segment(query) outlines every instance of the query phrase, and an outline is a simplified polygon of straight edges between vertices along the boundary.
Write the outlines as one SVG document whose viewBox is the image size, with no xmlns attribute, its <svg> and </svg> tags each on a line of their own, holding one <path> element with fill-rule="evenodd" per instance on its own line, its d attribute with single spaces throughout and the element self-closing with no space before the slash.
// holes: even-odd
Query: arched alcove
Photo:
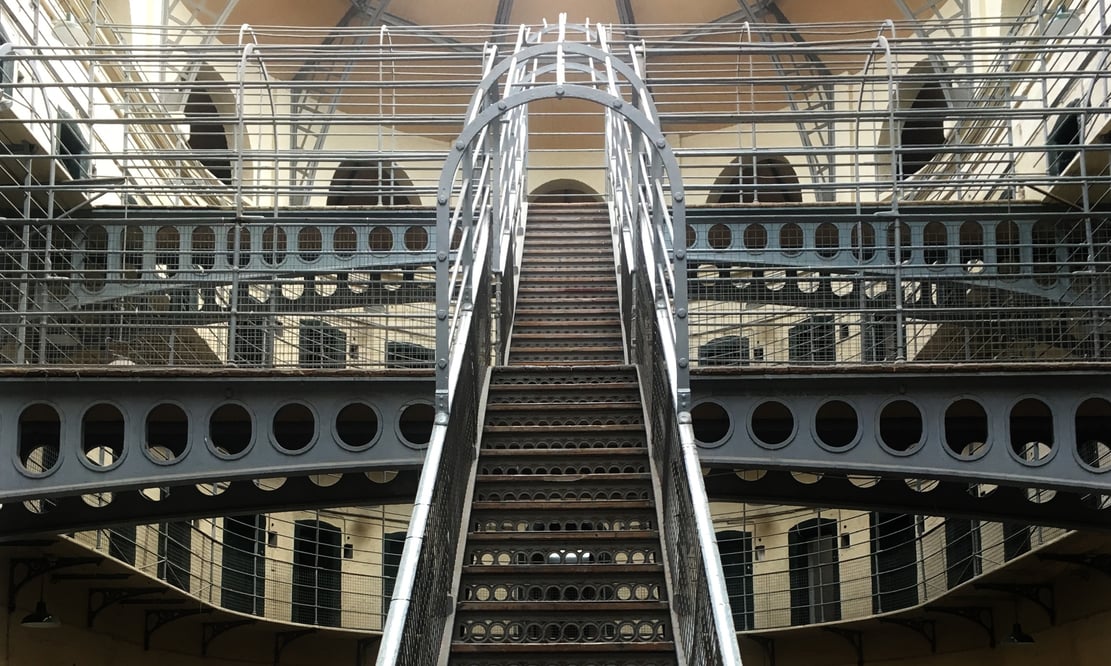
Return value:
<svg viewBox="0 0 1111 666">
<path fill-rule="evenodd" d="M 0 58 L 0 85 L 8 85 L 15 81 L 14 70 L 14 60 L 8 57 Z M 0 47 L 10 41 L 2 26 L 0 26 Z M 10 96 L 10 92 L 5 89 L 0 89 L 0 101 Z"/>
<path fill-rule="evenodd" d="M 380 160 L 366 159 L 352 159 L 341 162 L 336 169 L 329 186 L 327 202 L 327 206 L 410 206 L 419 205 L 419 200 L 412 192 L 412 182 L 404 170 L 397 166 Z"/>
<path fill-rule="evenodd" d="M 707 199 L 707 204 L 770 203 L 797 203 L 802 201 L 802 193 L 797 174 L 795 170 L 787 159 L 779 156 L 764 156 L 756 159 L 754 164 L 751 157 L 737 157 L 723 170 L 715 181 Z"/>
<path fill-rule="evenodd" d="M 892 164 L 889 148 L 892 135 L 890 125 L 885 125 L 879 134 L 877 144 L 881 148 L 878 158 L 880 175 L 886 177 L 894 175 L 901 181 L 917 173 L 938 156 L 947 140 L 945 124 L 953 104 L 953 92 L 944 75 L 950 69 L 945 63 L 931 60 L 920 62 L 911 68 L 898 85 L 895 111 L 898 117 L 894 131 L 899 149 L 897 164 Z"/>
<path fill-rule="evenodd" d="M 195 158 L 217 179 L 229 187 L 234 185 L 233 151 L 237 148 L 235 136 L 234 120 L 236 113 L 236 104 L 223 79 L 211 66 L 203 65 L 197 71 L 196 77 L 189 89 L 184 108 L 184 114 L 189 124 L 188 147 L 199 154 Z M 247 140 L 244 136 L 238 149 L 245 148 Z"/>
<path fill-rule="evenodd" d="M 583 182 L 573 179 L 554 179 L 535 188 L 529 195 L 529 201 L 535 203 L 581 204 L 589 203 L 601 203 L 604 199 L 592 188 Z"/>
</svg>

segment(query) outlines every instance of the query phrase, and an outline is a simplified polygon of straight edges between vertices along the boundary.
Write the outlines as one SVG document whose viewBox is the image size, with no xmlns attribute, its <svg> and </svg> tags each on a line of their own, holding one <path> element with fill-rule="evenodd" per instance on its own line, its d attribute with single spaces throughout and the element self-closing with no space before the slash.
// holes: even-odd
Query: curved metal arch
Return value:
<svg viewBox="0 0 1111 666">
<path fill-rule="evenodd" d="M 438 184 L 437 209 L 438 234 L 444 237 L 437 242 L 447 242 L 447 224 L 450 220 L 450 196 L 455 175 L 464 157 L 465 150 L 487 125 L 509 110 L 538 100 L 571 98 L 594 102 L 621 115 L 634 124 L 655 148 L 663 163 L 664 170 L 668 177 L 673 203 L 673 225 L 675 229 L 685 229 L 685 198 L 679 164 L 675 155 L 662 132 L 647 113 L 606 92 L 578 84 L 551 84 L 534 88 L 502 98 L 497 104 L 486 108 L 464 127 L 445 161 Z"/>
<path fill-rule="evenodd" d="M 479 83 L 468 109 L 468 117 L 472 116 L 477 106 L 484 100 L 489 98 L 491 92 L 495 90 L 497 83 L 514 65 L 526 60 L 530 60 L 546 55 L 555 55 L 561 47 L 565 53 L 580 55 L 604 63 L 609 63 L 640 95 L 647 106 L 647 117 L 654 122 L 659 118 L 646 83 L 635 71 L 632 67 L 612 54 L 592 46 L 576 42 L 549 42 L 524 48 L 512 58 L 506 58 L 497 63 Z M 620 99 L 607 95 L 612 100 Z M 569 88 L 571 83 L 564 86 Z"/>
</svg>

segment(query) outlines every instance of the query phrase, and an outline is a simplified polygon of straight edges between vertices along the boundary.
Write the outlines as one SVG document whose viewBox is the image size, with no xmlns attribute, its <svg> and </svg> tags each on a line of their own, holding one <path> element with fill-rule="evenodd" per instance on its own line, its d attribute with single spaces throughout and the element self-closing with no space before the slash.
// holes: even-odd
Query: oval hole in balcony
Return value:
<svg viewBox="0 0 1111 666">
<path fill-rule="evenodd" d="M 218 456 L 226 458 L 234 458 L 239 457 L 246 453 L 252 442 L 253 436 L 253 425 L 251 416 L 247 409 L 241 405 L 232 403 L 226 403 L 215 410 L 209 418 L 209 441 L 213 450 Z"/>
<path fill-rule="evenodd" d="M 336 417 L 335 424 L 336 435 L 343 446 L 352 449 L 361 449 L 369 447 L 375 440 L 379 433 L 379 423 L 378 416 L 374 409 L 365 403 L 357 402 L 346 405 L 340 410 Z"/>
<path fill-rule="evenodd" d="M 31 405 L 24 409 L 19 418 L 18 452 L 21 465 L 24 470 L 33 475 L 43 475 L 52 471 L 58 466 L 60 454 L 61 423 L 59 413 L 50 405 L 40 403 Z"/>
<path fill-rule="evenodd" d="M 1083 465 L 1092 471 L 1105 472 L 1111 469 L 1111 402 L 1101 398 L 1091 398 L 1086 400 L 1077 408 L 1074 423 L 1077 454 Z"/>
<path fill-rule="evenodd" d="M 731 418 L 723 406 L 715 402 L 707 401 L 695 406 L 691 411 L 692 424 L 695 438 L 700 444 L 717 444 L 722 442 L 728 435 L 731 429 Z"/>
<path fill-rule="evenodd" d="M 836 225 L 826 222 L 818 225 L 815 232 L 815 244 L 818 255 L 824 258 L 833 258 L 840 252 L 840 246 L 839 231 Z"/>
<path fill-rule="evenodd" d="M 369 234 L 368 239 L 368 245 L 370 250 L 374 252 L 387 252 L 393 249 L 394 242 L 391 228 L 380 226 L 372 229 Z"/>
<path fill-rule="evenodd" d="M 945 442 L 951 453 L 962 459 L 974 459 L 986 453 L 988 434 L 988 424 L 986 410 L 977 402 L 970 399 L 960 399 L 951 404 L 946 410 L 944 424 Z"/>
<path fill-rule="evenodd" d="M 788 256 L 794 256 L 798 255 L 803 247 L 804 241 L 803 231 L 799 225 L 794 223 L 788 223 L 783 226 L 780 231 L 780 247 L 784 254 Z"/>
<path fill-rule="evenodd" d="M 870 261 L 875 255 L 875 231 L 872 225 L 868 223 L 860 223 L 853 226 L 850 234 L 851 238 L 852 252 L 855 259 L 862 261 Z"/>
<path fill-rule="evenodd" d="M 315 227 L 302 227 L 298 233 L 297 242 L 298 253 L 302 261 L 309 262 L 313 262 L 319 259 L 323 247 L 323 243 L 321 231 Z"/>
<path fill-rule="evenodd" d="M 403 408 L 399 416 L 398 427 L 399 434 L 405 443 L 418 446 L 423 446 L 429 443 L 434 423 L 435 411 L 432 405 L 427 403 L 414 403 Z"/>
<path fill-rule="evenodd" d="M 750 224 L 745 226 L 743 241 L 746 248 L 751 251 L 760 251 L 766 249 L 768 242 L 768 236 L 767 231 L 763 225 L 759 224 Z"/>
<path fill-rule="evenodd" d="M 334 231 L 333 238 L 333 249 L 338 259 L 348 260 L 353 256 L 357 248 L 357 236 L 353 227 L 349 226 L 341 226 Z"/>
<path fill-rule="evenodd" d="M 153 408 L 147 415 L 145 427 L 145 454 L 153 461 L 159 463 L 170 463 L 175 462 L 185 455 L 188 447 L 189 435 L 188 417 L 182 408 L 175 404 L 163 403 Z"/>
<path fill-rule="evenodd" d="M 193 267 L 208 270 L 214 268 L 215 262 L 216 236 L 214 231 L 209 226 L 202 226 L 193 229 L 190 250 Z"/>
<path fill-rule="evenodd" d="M 316 433 L 316 427 L 315 416 L 309 407 L 300 403 L 289 403 L 278 409 L 272 420 L 272 430 L 275 443 L 284 451 L 292 453 L 298 453 L 307 449 L 315 439 Z"/>
<path fill-rule="evenodd" d="M 125 442 L 125 421 L 123 415 L 116 406 L 104 403 L 91 406 L 84 414 L 82 421 L 82 450 L 86 463 L 95 468 L 106 469 L 111 467 L 123 457 Z"/>
<path fill-rule="evenodd" d="M 766 446 L 779 446 L 788 442 L 795 432 L 795 421 L 791 410 L 783 403 L 776 401 L 765 401 L 756 407 L 751 418 L 751 431 L 757 442 Z"/>
<path fill-rule="evenodd" d="M 708 243 L 711 248 L 719 250 L 728 249 L 732 243 L 732 231 L 727 225 L 721 224 L 715 224 L 708 230 Z"/>
<path fill-rule="evenodd" d="M 263 231 L 262 240 L 262 258 L 264 262 L 269 265 L 274 266 L 281 264 L 285 259 L 287 248 L 287 237 L 284 229 L 276 226 L 272 226 L 267 228 Z"/>
<path fill-rule="evenodd" d="M 1021 462 L 1036 463 L 1046 460 L 1052 452 L 1054 443 L 1053 438 L 1053 417 L 1051 409 L 1041 400 L 1034 398 L 1025 398 L 1011 408 L 1009 423 L 1011 449 Z"/>
<path fill-rule="evenodd" d="M 856 411 L 849 403 L 839 400 L 832 400 L 826 402 L 819 407 L 815 415 L 815 431 L 820 442 L 833 449 L 843 449 L 850 446 L 856 439 L 859 432 L 858 416 Z"/>
<path fill-rule="evenodd" d="M 907 453 L 917 448 L 922 442 L 923 428 L 922 414 L 918 407 L 912 402 L 905 400 L 896 400 L 886 405 L 881 409 L 879 426 L 881 443 L 887 448 L 898 453 Z"/>
<path fill-rule="evenodd" d="M 426 228 L 418 226 L 410 226 L 405 230 L 404 237 L 404 244 L 407 251 L 422 251 L 428 248 L 429 242 L 429 235 Z"/>
</svg>

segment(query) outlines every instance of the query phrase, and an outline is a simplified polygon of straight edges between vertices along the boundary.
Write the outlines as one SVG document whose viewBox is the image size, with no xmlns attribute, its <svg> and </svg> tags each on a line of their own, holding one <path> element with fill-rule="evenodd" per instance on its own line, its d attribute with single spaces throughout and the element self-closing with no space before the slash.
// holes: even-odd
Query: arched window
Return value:
<svg viewBox="0 0 1111 666">
<path fill-rule="evenodd" d="M 334 172 L 329 188 L 329 194 L 326 202 L 327 206 L 388 206 L 392 205 L 407 206 L 419 205 L 419 201 L 412 193 L 412 184 L 407 174 L 400 167 L 378 160 L 354 159 L 341 162 Z"/>
<path fill-rule="evenodd" d="M 795 203 L 803 201 L 797 173 L 786 158 L 771 156 L 759 157 L 754 165 L 751 157 L 741 157 L 736 159 L 721 172 L 707 198 L 708 204 L 731 204 L 759 202 L 764 203 Z"/>
<path fill-rule="evenodd" d="M 898 173 L 899 180 L 916 173 L 937 156 L 946 141 L 944 125 L 949 105 L 941 84 L 938 80 L 930 80 L 923 83 L 917 91 L 909 108 L 909 115 L 903 123 L 900 133 L 901 158 Z"/>
<path fill-rule="evenodd" d="M 594 203 L 600 203 L 604 200 L 593 188 L 580 181 L 572 179 L 557 179 L 547 182 L 535 188 L 529 196 L 529 201 L 535 203 L 581 204 Z"/>
<path fill-rule="evenodd" d="M 14 68 L 14 60 L 10 57 L 0 56 L 0 86 L 7 86 L 15 83 Z M 11 96 L 11 90 L 5 87 L 0 89 L 0 105 Z M 11 42 L 1 27 L 0 29 L 0 50 L 3 50 L 5 44 Z"/>
<path fill-rule="evenodd" d="M 227 128 L 220 118 L 220 114 L 211 93 L 208 89 L 198 88 L 189 93 L 185 106 L 184 113 L 189 122 L 189 133 L 188 144 L 191 149 L 198 152 L 197 159 L 211 174 L 226 185 L 233 186 L 231 157 L 229 149 Z"/>
<path fill-rule="evenodd" d="M 337 527 L 325 522 L 313 520 L 303 520 L 295 522 L 293 563 L 291 620 L 300 623 L 324 626 L 339 626 L 341 617 L 341 565 L 342 559 L 341 532 Z"/>
<path fill-rule="evenodd" d="M 1055 122 L 1048 136 L 1047 144 L 1050 148 L 1047 152 L 1047 173 L 1052 176 L 1062 175 L 1078 152 L 1076 147 L 1081 141 L 1082 116 L 1078 113 L 1073 112 L 1059 116 Z M 1069 106 L 1076 106 L 1075 102 Z"/>
</svg>

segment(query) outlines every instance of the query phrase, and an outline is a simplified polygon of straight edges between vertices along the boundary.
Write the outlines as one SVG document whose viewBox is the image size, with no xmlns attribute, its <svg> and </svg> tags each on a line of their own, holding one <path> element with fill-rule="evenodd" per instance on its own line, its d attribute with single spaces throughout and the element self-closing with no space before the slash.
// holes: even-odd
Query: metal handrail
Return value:
<svg viewBox="0 0 1111 666">
<path fill-rule="evenodd" d="M 654 146 L 621 115 L 607 108 L 606 146 L 613 234 L 621 241 L 617 259 L 624 264 L 619 272 L 623 316 L 628 323 L 642 382 L 648 382 L 645 408 L 650 417 L 650 443 L 655 474 L 661 483 L 658 505 L 664 527 L 665 561 L 675 594 L 673 607 L 677 648 L 683 663 L 740 666 L 741 659 L 691 422 L 686 319 L 686 279 L 684 205 L 681 183 L 665 183 L 662 153 L 667 144 L 659 140 Z M 659 124 L 645 87 L 636 92 L 651 121 Z M 632 51 L 632 66 L 638 75 L 643 74 L 636 52 Z"/>
<path fill-rule="evenodd" d="M 455 148 L 464 154 L 456 190 L 457 169 L 444 166 L 438 198 L 437 247 L 437 293 L 436 418 L 418 488 L 417 495 L 377 660 L 378 666 L 434 664 L 439 652 L 454 580 L 451 569 L 443 566 L 445 558 L 453 561 L 464 527 L 465 500 L 473 473 L 479 409 L 479 391 L 491 360 L 491 336 L 502 346 L 507 332 L 492 326 L 489 308 L 493 296 L 501 302 L 514 302 L 501 278 L 512 264 L 506 258 L 516 255 L 514 241 L 523 222 L 527 145 L 527 109 L 523 106 L 507 112 L 505 121 L 497 129 L 483 128 L 469 144 L 458 142 Z M 473 98 L 466 117 L 472 120 L 492 102 L 479 92 Z M 524 81 L 528 74 L 526 65 L 515 63 L 508 73 L 507 88 Z M 496 47 L 487 46 L 486 74 L 499 54 Z M 515 50 L 521 50 L 528 32 L 522 29 Z M 460 238 L 458 249 L 453 249 L 453 239 Z"/>
</svg>

